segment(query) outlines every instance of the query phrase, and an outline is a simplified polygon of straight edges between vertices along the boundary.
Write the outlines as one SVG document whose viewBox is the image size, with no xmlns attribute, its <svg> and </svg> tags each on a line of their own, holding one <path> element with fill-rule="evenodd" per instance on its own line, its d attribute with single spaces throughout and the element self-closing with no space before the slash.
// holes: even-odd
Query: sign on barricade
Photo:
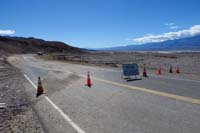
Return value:
<svg viewBox="0 0 200 133">
<path fill-rule="evenodd" d="M 138 75 L 139 75 L 138 65 L 136 63 L 133 63 L 129 64 L 122 64 L 123 72 L 122 78 L 123 77 L 125 79 L 131 80 L 134 75 L 135 79 L 138 79 L 137 76 Z"/>
</svg>

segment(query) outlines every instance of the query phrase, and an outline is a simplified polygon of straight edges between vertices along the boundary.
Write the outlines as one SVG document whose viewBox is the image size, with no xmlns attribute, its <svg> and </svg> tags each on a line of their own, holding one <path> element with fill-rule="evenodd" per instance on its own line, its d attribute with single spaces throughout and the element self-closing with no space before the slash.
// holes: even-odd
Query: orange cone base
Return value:
<svg viewBox="0 0 200 133">
<path fill-rule="evenodd" d="M 171 71 L 170 69 L 169 73 L 173 73 L 172 69 Z"/>
<path fill-rule="evenodd" d="M 161 69 L 158 69 L 157 74 L 157 75 L 161 75 Z"/>
<path fill-rule="evenodd" d="M 85 85 L 91 88 L 92 84 L 92 80 L 91 82 L 89 71 L 88 72 L 87 77 L 87 81 Z"/>
<path fill-rule="evenodd" d="M 86 87 L 87 85 L 90 89 L 92 86 L 92 84 L 85 84 Z"/>
<path fill-rule="evenodd" d="M 88 79 L 86 84 L 85 85 L 89 87 L 93 86 L 92 85 L 91 81 L 92 80 Z"/>
<path fill-rule="evenodd" d="M 146 68 L 144 68 L 143 71 L 143 77 L 149 77 L 147 75 Z"/>
<path fill-rule="evenodd" d="M 146 72 L 143 72 L 143 77 L 148 77 Z"/>
<path fill-rule="evenodd" d="M 180 70 L 178 66 L 176 69 L 176 73 L 179 74 L 180 72 Z"/>
<path fill-rule="evenodd" d="M 43 94 L 44 94 L 43 88 L 42 87 L 38 87 L 36 97 L 38 97 Z"/>
</svg>

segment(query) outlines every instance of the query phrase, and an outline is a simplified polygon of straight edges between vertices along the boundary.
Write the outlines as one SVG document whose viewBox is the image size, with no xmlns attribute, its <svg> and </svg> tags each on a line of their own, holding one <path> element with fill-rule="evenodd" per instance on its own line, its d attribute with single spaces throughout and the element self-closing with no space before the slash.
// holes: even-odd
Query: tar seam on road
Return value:
<svg viewBox="0 0 200 133">
<path fill-rule="evenodd" d="M 85 133 L 85 131 L 80 128 L 77 124 L 72 121 L 72 119 L 69 119 L 71 118 L 67 115 L 54 103 L 46 96 L 45 97 L 45 98 L 54 108 L 55 109 L 59 112 L 62 117 L 63 115 L 63 117 L 75 130 L 79 133 Z M 37 88 L 37 87 L 30 79 L 25 73 L 24 76 L 31 84 L 36 90 Z"/>
</svg>

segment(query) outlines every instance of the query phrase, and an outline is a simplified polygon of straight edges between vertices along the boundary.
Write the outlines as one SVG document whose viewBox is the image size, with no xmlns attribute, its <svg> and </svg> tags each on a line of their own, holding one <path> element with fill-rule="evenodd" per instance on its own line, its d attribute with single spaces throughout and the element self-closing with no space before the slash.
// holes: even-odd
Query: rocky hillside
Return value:
<svg viewBox="0 0 200 133">
<path fill-rule="evenodd" d="M 0 36 L 0 52 L 9 53 L 14 53 L 18 54 L 27 53 L 34 53 L 39 51 L 47 53 L 54 53 L 58 52 L 67 53 L 76 53 L 83 52 L 83 50 L 68 45 L 62 42 L 52 41 L 47 41 L 40 39 L 33 38 L 13 37 L 6 37 Z"/>
</svg>

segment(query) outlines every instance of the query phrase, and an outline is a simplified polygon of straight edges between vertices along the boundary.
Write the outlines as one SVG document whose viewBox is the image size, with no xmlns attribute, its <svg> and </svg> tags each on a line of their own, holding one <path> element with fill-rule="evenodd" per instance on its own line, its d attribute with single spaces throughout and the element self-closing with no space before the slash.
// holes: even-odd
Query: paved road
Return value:
<svg viewBox="0 0 200 133">
<path fill-rule="evenodd" d="M 200 82 L 165 78 L 161 77 L 151 77 L 136 81 L 127 82 L 121 79 L 121 71 L 109 69 L 108 68 L 96 67 L 52 61 L 44 61 L 36 58 L 31 55 L 23 55 L 9 58 L 10 62 L 20 68 L 22 72 L 26 75 L 27 81 L 25 85 L 27 89 L 27 93 L 32 101 L 43 127 L 46 132 L 68 132 L 109 133 L 146 133 L 156 133 L 160 132 L 165 133 L 196 133 L 200 131 Z M 37 85 L 37 76 L 41 76 L 44 88 L 46 89 L 46 96 L 42 96 L 36 99 L 34 86 Z M 92 89 L 85 86 L 87 71 L 90 71 L 93 84 Z"/>
</svg>

